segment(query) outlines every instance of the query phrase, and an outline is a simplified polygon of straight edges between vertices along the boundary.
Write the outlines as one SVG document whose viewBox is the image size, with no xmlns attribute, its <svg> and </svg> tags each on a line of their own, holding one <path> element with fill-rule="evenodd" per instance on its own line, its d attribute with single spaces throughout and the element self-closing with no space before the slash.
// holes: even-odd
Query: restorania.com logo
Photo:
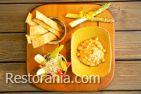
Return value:
<svg viewBox="0 0 141 94">
<path fill-rule="evenodd" d="M 71 77 L 70 75 L 66 75 L 61 77 L 56 75 L 55 76 L 47 75 L 43 77 L 42 76 L 32 75 L 29 73 L 26 75 L 15 75 L 12 73 L 7 73 L 6 72 L 5 77 L 6 84 L 11 83 L 89 83 L 98 84 L 102 81 L 101 80 L 100 76 L 94 75 L 89 76 L 85 76 L 85 75 L 80 77 L 78 76 Z"/>
</svg>

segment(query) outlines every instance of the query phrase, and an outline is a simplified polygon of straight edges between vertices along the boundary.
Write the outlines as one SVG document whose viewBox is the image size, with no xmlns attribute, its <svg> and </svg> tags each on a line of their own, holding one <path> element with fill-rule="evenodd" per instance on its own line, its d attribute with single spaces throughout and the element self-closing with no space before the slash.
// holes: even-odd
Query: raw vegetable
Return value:
<svg viewBox="0 0 141 94">
<path fill-rule="evenodd" d="M 101 22 L 114 22 L 114 20 L 112 19 L 103 18 L 99 17 L 93 17 L 89 19 L 90 21 Z"/>
<path fill-rule="evenodd" d="M 41 68 L 37 70 L 36 76 L 37 75 L 38 75 L 42 77 L 42 76 L 45 77 L 49 74 L 54 77 L 54 75 L 58 75 L 63 77 L 67 71 L 67 70 L 70 65 L 70 62 L 68 65 L 67 62 L 64 56 L 60 54 L 59 54 L 63 47 L 63 45 L 60 45 L 60 46 L 56 48 L 53 52 L 48 54 L 44 57 L 41 55 L 37 54 L 35 57 L 35 61 L 40 64 Z"/>
<path fill-rule="evenodd" d="M 37 54 L 34 58 L 35 61 L 40 64 L 43 65 L 46 63 L 46 59 L 42 56 L 43 55 Z"/>
<path fill-rule="evenodd" d="M 47 73 L 48 72 L 44 69 L 46 68 L 42 68 L 38 70 L 36 74 L 37 75 L 42 75 Z"/>
<path fill-rule="evenodd" d="M 81 15 L 77 14 L 68 13 L 68 15 L 67 13 L 65 17 L 72 18 L 80 18 L 80 16 Z"/>
<path fill-rule="evenodd" d="M 107 3 L 102 6 L 102 7 L 95 11 L 85 12 L 86 11 L 81 11 L 80 14 L 76 15 L 78 14 L 73 14 L 69 13 L 65 16 L 71 18 L 79 18 L 79 19 L 72 21 L 74 22 L 69 23 L 71 27 L 74 27 L 80 24 L 81 23 L 82 23 L 88 20 L 92 21 L 96 21 L 109 22 L 113 22 L 113 20 L 111 19 L 99 18 L 95 18 L 95 16 L 101 13 L 105 10 L 108 9 L 111 4 L 112 3 Z"/>
<path fill-rule="evenodd" d="M 63 48 L 65 46 L 61 45 L 58 47 L 50 54 L 50 58 L 54 58 L 58 57 L 59 53 Z"/>
<path fill-rule="evenodd" d="M 83 22 L 87 20 L 87 18 L 83 17 L 83 18 L 75 20 L 76 21 L 72 21 L 71 23 L 68 24 L 72 27 L 74 27 Z"/>
<path fill-rule="evenodd" d="M 92 16 L 95 16 L 101 13 L 105 10 L 109 8 L 111 4 L 112 3 L 107 3 L 105 4 L 100 8 L 92 13 Z"/>
<path fill-rule="evenodd" d="M 67 62 L 67 66 L 68 68 L 71 64 L 71 62 Z"/>
<path fill-rule="evenodd" d="M 85 16 L 87 19 L 91 21 L 96 21 L 97 22 L 99 21 L 99 22 L 114 22 L 114 20 L 113 19 L 109 19 L 110 18 L 92 17 L 90 15 L 87 15 Z M 66 16 L 66 17 L 68 17 L 68 18 L 75 18 L 78 19 L 78 18 L 81 18 L 80 14 L 71 14 L 71 13 L 68 13 Z M 78 21 L 78 20 L 75 20 L 75 21 Z M 79 20 L 80 20 L 80 19 Z M 81 19 L 82 20 L 82 19 Z M 72 23 L 73 24 L 73 23 Z"/>
<path fill-rule="evenodd" d="M 58 75 L 61 76 L 63 74 L 62 71 L 63 70 L 58 69 L 57 72 Z"/>
<path fill-rule="evenodd" d="M 64 71 L 67 71 L 67 66 L 65 61 L 61 59 L 59 62 L 59 64 L 60 68 Z"/>
</svg>

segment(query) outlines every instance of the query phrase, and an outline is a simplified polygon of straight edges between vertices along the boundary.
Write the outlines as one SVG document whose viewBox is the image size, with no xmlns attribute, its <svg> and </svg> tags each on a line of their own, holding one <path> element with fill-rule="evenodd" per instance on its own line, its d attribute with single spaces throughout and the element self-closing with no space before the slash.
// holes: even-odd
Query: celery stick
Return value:
<svg viewBox="0 0 141 94">
<path fill-rule="evenodd" d="M 82 23 L 88 20 L 92 21 L 96 21 L 97 23 L 97 21 L 102 22 L 114 22 L 114 20 L 105 18 L 93 17 L 89 19 L 84 17 L 79 19 L 78 19 L 69 23 L 70 26 L 73 27 L 74 27 L 80 24 L 81 23 Z"/>
<path fill-rule="evenodd" d="M 50 54 L 50 58 L 54 58 L 58 57 L 59 53 L 63 48 L 65 46 L 61 45 L 58 47 Z"/>
<path fill-rule="evenodd" d="M 93 21 L 99 22 L 97 21 L 102 22 L 114 22 L 114 20 L 112 19 L 103 18 L 99 17 L 92 17 L 92 18 L 88 20 Z"/>
<path fill-rule="evenodd" d="M 95 16 L 101 13 L 105 10 L 109 8 L 111 4 L 112 3 L 107 3 L 102 6 L 102 7 L 97 10 L 93 12 L 92 16 Z"/>
<path fill-rule="evenodd" d="M 97 10 L 93 12 L 92 17 L 93 17 L 101 13 L 105 10 L 108 9 L 111 4 L 112 3 L 107 3 L 105 4 L 100 8 Z M 87 21 L 89 19 L 85 18 L 81 18 L 76 20 L 75 20 L 72 22 L 70 24 L 71 27 L 74 27 L 78 25 L 83 22 Z"/>
<path fill-rule="evenodd" d="M 64 17 L 71 18 L 80 18 L 80 15 L 79 14 L 75 14 L 69 13 Z"/>
<path fill-rule="evenodd" d="M 74 27 L 81 23 L 86 21 L 88 19 L 84 17 L 79 19 L 78 19 L 69 23 L 70 26 L 73 27 Z"/>
</svg>

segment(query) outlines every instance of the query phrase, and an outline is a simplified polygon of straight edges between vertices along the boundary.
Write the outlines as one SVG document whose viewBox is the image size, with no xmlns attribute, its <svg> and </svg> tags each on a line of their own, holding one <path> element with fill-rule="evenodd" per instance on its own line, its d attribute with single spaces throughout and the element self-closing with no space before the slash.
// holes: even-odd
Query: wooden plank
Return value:
<svg viewBox="0 0 141 94">
<path fill-rule="evenodd" d="M 141 8 L 141 2 L 135 2 L 133 3 L 113 3 L 110 9 L 113 15 L 113 18 L 114 16 L 116 23 L 115 21 L 116 29 L 119 30 L 140 30 L 141 28 L 139 24 L 141 24 L 141 21 L 137 20 L 140 19 L 141 15 L 141 12 L 139 12 Z"/>
<path fill-rule="evenodd" d="M 125 32 L 116 32 L 115 35 L 115 51 L 116 59 L 141 59 L 141 32 L 139 31 L 135 31 L 135 32 L 133 31 L 129 32 L 123 31 Z"/>
<path fill-rule="evenodd" d="M 23 33 L 0 33 L 0 62 L 5 61 L 25 61 L 26 55 L 26 43 L 25 34 Z M 141 37 L 141 32 L 139 31 L 128 32 L 124 31 L 125 32 L 116 32 L 115 37 L 116 35 L 115 40 L 115 45 L 116 59 L 141 59 L 141 39 L 140 35 Z"/>
<path fill-rule="evenodd" d="M 64 2 L 62 3 L 66 2 L 64 3 L 69 2 L 106 2 L 106 0 L 38 0 L 40 1 L 34 0 L 25 0 L 27 1 L 23 0 L 18 1 L 20 0 L 1 0 L 0 3 L 60 3 Z M 134 1 L 128 0 L 112 0 L 109 2 L 132 2 Z M 141 1 L 139 0 L 133 0 L 136 1 Z"/>
<path fill-rule="evenodd" d="M 67 94 L 95 94 L 93 93 L 100 94 L 140 94 L 141 92 L 141 91 L 101 91 L 99 92 L 67 92 Z M 12 92 L 12 93 L 16 94 L 20 94 L 18 93 L 23 94 L 61 94 L 65 92 Z M 4 93 L 7 94 L 12 94 L 10 92 L 8 93 Z"/>
<path fill-rule="evenodd" d="M 26 47 L 26 40 L 24 34 L 16 33 L 2 33 L 4 34 L 0 34 L 0 61 L 25 61 Z"/>
<path fill-rule="evenodd" d="M 0 28 L 1 26 L 0 32 L 25 32 L 25 22 L 24 24 L 27 15 L 29 11 L 35 7 L 41 5 L 39 4 L 14 4 L 10 5 L 12 4 L 9 5 L 5 4 L 1 4 L 0 7 Z"/>
<path fill-rule="evenodd" d="M 114 79 L 109 87 L 104 90 L 141 90 L 141 69 L 140 71 L 141 65 L 141 61 L 117 61 L 116 64 L 115 76 Z M 11 73 L 15 75 L 17 74 L 20 75 L 26 74 L 26 64 L 22 63 L 18 62 L 20 63 L 1 63 L 0 66 L 0 74 L 1 72 L 0 80 L 0 92 L 9 91 L 42 91 L 38 89 L 37 88 L 32 86 L 33 85 L 25 84 L 11 84 L 13 83 L 6 84 L 5 79 L 5 73 Z"/>
<path fill-rule="evenodd" d="M 0 7 L 0 28 L 1 26 L 0 32 L 25 32 L 24 26 L 25 24 L 25 19 L 28 12 L 35 7 L 36 7 L 42 4 L 1 4 Z M 115 22 L 116 30 L 141 30 L 141 26 L 140 28 L 141 21 L 138 19 L 141 19 L 141 11 L 140 13 L 141 6 L 141 2 L 114 2 L 111 7 L 110 9 L 115 19 L 116 23 Z M 24 1 L 26 0 L 22 0 Z"/>
<path fill-rule="evenodd" d="M 73 92 L 67 94 L 95 94 L 93 93 L 100 94 L 140 94 L 141 92 L 141 91 L 129 91 L 131 92 L 127 91 L 103 91 L 101 92 L 78 92 L 80 93 L 76 92 L 78 93 L 74 92 Z M 56 94 L 56 93 L 55 92 L 55 94 Z"/>
</svg>

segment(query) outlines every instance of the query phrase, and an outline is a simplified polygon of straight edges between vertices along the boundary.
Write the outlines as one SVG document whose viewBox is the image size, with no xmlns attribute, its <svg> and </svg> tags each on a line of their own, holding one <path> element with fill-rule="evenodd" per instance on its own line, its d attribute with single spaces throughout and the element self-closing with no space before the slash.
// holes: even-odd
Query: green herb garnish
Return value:
<svg viewBox="0 0 141 94">
<path fill-rule="evenodd" d="M 59 53 L 63 48 L 65 46 L 61 45 L 58 47 L 50 54 L 50 58 L 54 58 L 58 57 Z"/>
</svg>

